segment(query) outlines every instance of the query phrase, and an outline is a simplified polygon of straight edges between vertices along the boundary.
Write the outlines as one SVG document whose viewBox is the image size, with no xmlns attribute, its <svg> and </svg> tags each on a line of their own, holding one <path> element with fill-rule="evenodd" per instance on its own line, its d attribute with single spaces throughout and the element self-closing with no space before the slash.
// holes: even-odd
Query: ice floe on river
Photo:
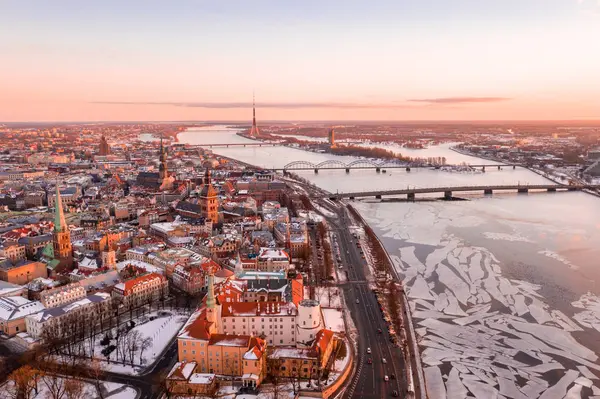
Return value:
<svg viewBox="0 0 600 399">
<path fill-rule="evenodd" d="M 574 334 L 589 329 L 600 331 L 600 300 L 591 294 L 585 295 L 573 303 L 573 317 L 550 306 L 543 296 L 539 285 L 503 276 L 502 265 L 488 249 L 469 245 L 463 240 L 447 231 L 447 227 L 479 225 L 479 218 L 472 217 L 458 221 L 450 213 L 427 206 L 400 208 L 404 219 L 398 219 L 398 208 L 388 208 L 396 212 L 393 216 L 378 208 L 376 214 L 364 213 L 383 238 L 399 240 L 399 250 L 389 252 L 403 278 L 417 332 L 428 392 L 431 398 L 569 398 L 590 397 L 599 393 L 600 362 L 596 353 L 577 341 Z M 515 234 L 495 233 L 483 233 L 489 239 L 530 243 L 530 239 Z M 540 251 L 540 253 L 576 269 L 568 260 L 550 251 Z"/>
</svg>

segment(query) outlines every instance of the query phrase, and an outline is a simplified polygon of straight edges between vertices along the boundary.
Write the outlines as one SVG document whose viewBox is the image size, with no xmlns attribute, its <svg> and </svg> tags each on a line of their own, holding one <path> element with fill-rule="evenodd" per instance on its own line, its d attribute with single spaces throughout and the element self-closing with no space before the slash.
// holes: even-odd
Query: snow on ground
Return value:
<svg viewBox="0 0 600 399">
<path fill-rule="evenodd" d="M 313 201 L 312 203 L 315 209 L 327 217 L 335 217 L 336 215 L 332 212 L 325 208 L 317 204 Z"/>
<path fill-rule="evenodd" d="M 153 312 L 141 318 L 142 322 L 138 319 L 135 327 L 131 330 L 141 332 L 141 340 L 148 337 L 152 339 L 152 345 L 144 351 L 141 362 L 138 354 L 135 355 L 133 365 L 120 362 L 116 362 L 116 352 L 111 353 L 110 357 L 111 361 L 107 363 L 105 357 L 101 354 L 101 350 L 106 348 L 100 344 L 101 338 L 96 340 L 95 355 L 102 363 L 105 369 L 111 371 L 125 374 L 134 375 L 139 374 L 147 366 L 155 362 L 169 343 L 177 334 L 187 320 L 188 315 L 179 313 L 176 311 L 165 311 Z M 154 321 L 149 319 L 155 317 Z"/>
<path fill-rule="evenodd" d="M 133 388 L 123 384 L 108 382 L 102 382 L 104 390 L 102 396 L 98 394 L 98 391 L 93 383 L 84 380 L 80 380 L 82 385 L 82 397 L 93 399 L 101 398 L 106 399 L 129 399 L 136 398 L 138 392 Z M 37 384 L 38 393 L 32 392 L 32 396 L 27 396 L 31 399 L 41 399 L 52 398 L 60 390 L 62 393 L 64 385 L 67 381 L 73 381 L 73 379 L 68 377 L 60 377 L 49 379 L 46 383 L 43 376 Z M 0 398 L 13 397 L 12 393 L 13 391 L 11 381 L 0 386 Z M 54 388 L 50 390 L 49 386 Z M 66 397 L 63 391 L 62 395 Z"/>
<path fill-rule="evenodd" d="M 322 311 L 324 319 L 325 328 L 333 331 L 337 333 L 345 333 L 345 327 L 344 323 L 343 314 L 341 310 L 329 308 L 323 308 Z"/>
<path fill-rule="evenodd" d="M 577 341 L 572 333 L 586 328 L 600 330 L 600 299 L 588 293 L 571 304 L 577 310 L 572 318 L 551 307 L 540 293 L 541 287 L 528 282 L 504 277 L 501 263 L 487 248 L 471 246 L 447 231 L 448 227 L 467 227 L 480 225 L 481 220 L 474 216 L 458 218 L 445 208 L 418 206 L 369 208 L 369 204 L 361 204 L 358 209 L 376 209 L 377 215 L 369 214 L 369 220 L 388 238 L 399 240 L 399 249 L 392 258 L 399 273 L 403 275 L 416 330 L 420 337 L 419 341 L 429 395 L 436 398 L 490 398 L 494 397 L 521 398 L 555 398 L 588 396 L 599 391 L 600 362 L 597 354 Z M 512 234 L 486 233 L 488 239 L 530 242 L 527 238 Z M 566 259 L 560 259 L 552 253 L 542 253 L 565 263 Z M 398 222 L 398 212 L 404 212 L 402 223 Z"/>
<path fill-rule="evenodd" d="M 323 221 L 324 220 L 323 216 L 320 215 L 313 211 L 298 211 L 298 216 L 307 219 L 307 220 L 315 223 L 319 223 Z"/>
</svg>

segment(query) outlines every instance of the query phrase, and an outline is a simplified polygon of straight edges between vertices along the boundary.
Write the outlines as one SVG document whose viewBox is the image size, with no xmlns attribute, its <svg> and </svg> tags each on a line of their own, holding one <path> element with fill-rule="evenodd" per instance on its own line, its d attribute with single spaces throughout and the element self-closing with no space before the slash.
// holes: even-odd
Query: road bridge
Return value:
<svg viewBox="0 0 600 399">
<path fill-rule="evenodd" d="M 339 193 L 323 196 L 333 200 L 337 200 L 345 198 L 350 199 L 372 197 L 379 199 L 385 196 L 393 196 L 406 195 L 408 200 L 414 200 L 417 194 L 443 193 L 445 199 L 451 199 L 454 192 L 481 192 L 487 195 L 491 195 L 495 191 L 511 191 L 521 193 L 526 193 L 530 191 L 545 191 L 549 192 L 566 191 L 596 190 L 600 189 L 600 185 L 569 185 L 547 184 L 527 185 L 517 184 L 515 185 L 493 185 L 471 186 L 439 187 L 434 187 L 412 188 L 391 190 L 369 191 Z"/>
<path fill-rule="evenodd" d="M 232 147 L 267 147 L 284 146 L 286 143 L 268 142 L 256 142 L 254 143 L 222 143 L 202 144 L 198 145 L 201 147 L 208 148 L 223 147 L 227 148 Z"/>
<path fill-rule="evenodd" d="M 348 174 L 351 169 L 373 169 L 377 172 L 385 171 L 387 169 L 404 169 L 409 172 L 412 168 L 440 168 L 443 166 L 433 165 L 413 164 L 401 161 L 391 160 L 387 160 L 377 161 L 365 159 L 359 159 L 347 163 L 340 160 L 328 160 L 318 163 L 314 163 L 302 160 L 289 162 L 282 168 L 275 168 L 271 170 L 285 172 L 292 171 L 313 170 L 316 174 L 321 170 L 345 170 Z M 518 164 L 485 164 L 472 164 L 463 166 L 475 169 L 481 169 L 484 173 L 487 168 L 494 168 L 498 170 L 505 168 L 517 169 Z M 462 165 L 443 165 L 447 167 L 458 167 Z"/>
</svg>

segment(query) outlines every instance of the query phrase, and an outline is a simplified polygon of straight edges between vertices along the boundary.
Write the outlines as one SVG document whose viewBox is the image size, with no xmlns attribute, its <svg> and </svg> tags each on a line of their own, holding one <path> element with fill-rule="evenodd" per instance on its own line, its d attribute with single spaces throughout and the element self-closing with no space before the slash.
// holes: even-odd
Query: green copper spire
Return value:
<svg viewBox="0 0 600 399">
<path fill-rule="evenodd" d="M 214 273 L 212 269 L 209 271 L 208 280 L 208 288 L 207 299 L 206 304 L 207 308 L 214 309 L 216 306 L 216 299 L 214 293 Z"/>
<path fill-rule="evenodd" d="M 54 223 L 54 228 L 55 232 L 61 232 L 66 230 L 67 226 L 64 214 L 60 192 L 58 182 L 56 185 L 55 212 Z"/>
</svg>

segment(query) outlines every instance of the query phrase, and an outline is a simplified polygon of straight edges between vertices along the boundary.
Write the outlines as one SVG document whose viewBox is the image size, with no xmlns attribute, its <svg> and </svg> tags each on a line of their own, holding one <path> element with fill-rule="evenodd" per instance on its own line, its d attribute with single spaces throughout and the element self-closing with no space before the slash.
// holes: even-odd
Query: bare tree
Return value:
<svg viewBox="0 0 600 399">
<path fill-rule="evenodd" d="M 65 399 L 82 399 L 86 398 L 86 392 L 85 394 L 84 384 L 82 380 L 75 378 L 65 378 Z"/>
<path fill-rule="evenodd" d="M 1 398 L 12 399 L 30 399 L 35 397 L 38 392 L 39 371 L 27 365 L 25 365 L 17 369 L 10 374 L 7 379 L 7 383 L 4 385 Z"/>
<path fill-rule="evenodd" d="M 92 358 L 91 362 L 89 363 L 88 370 L 88 375 L 93 379 L 97 394 L 100 399 L 104 399 L 103 382 L 102 378 L 104 374 L 104 370 L 103 370 L 101 362 L 96 358 Z"/>
<path fill-rule="evenodd" d="M 139 349 L 142 338 L 142 334 L 137 330 L 133 330 L 128 334 L 127 345 L 127 351 L 129 358 L 129 362 L 133 365 L 135 355 Z"/>
<path fill-rule="evenodd" d="M 139 355 L 139 360 L 141 366 L 143 363 L 143 354 L 146 350 L 151 348 L 153 343 L 153 339 L 150 337 L 146 337 L 140 342 Z"/>
</svg>

